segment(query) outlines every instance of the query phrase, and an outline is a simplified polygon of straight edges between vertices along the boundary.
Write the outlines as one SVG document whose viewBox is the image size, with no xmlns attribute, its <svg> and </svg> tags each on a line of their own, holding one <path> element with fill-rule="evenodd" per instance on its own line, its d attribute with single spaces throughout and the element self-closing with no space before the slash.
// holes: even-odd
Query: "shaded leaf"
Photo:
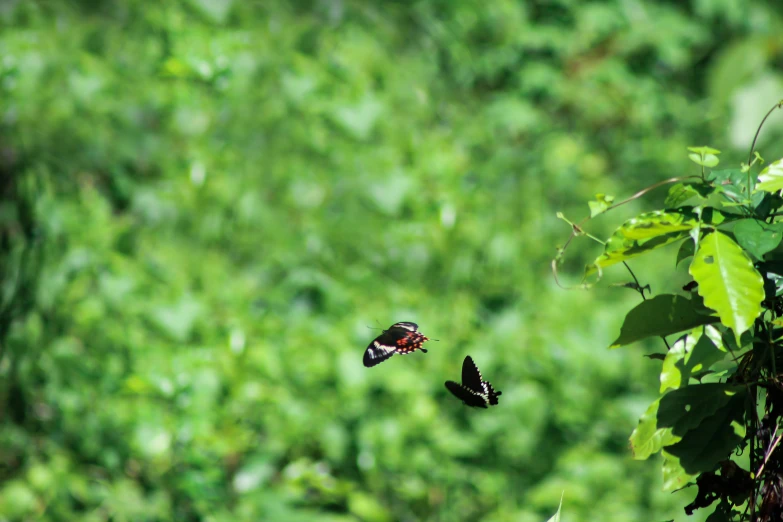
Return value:
<svg viewBox="0 0 783 522">
<path fill-rule="evenodd" d="M 662 428 L 672 428 L 673 434 L 682 437 L 689 431 L 699 426 L 706 419 L 728 404 L 735 397 L 744 393 L 745 388 L 741 386 L 735 386 L 723 383 L 707 383 L 685 387 L 671 391 L 661 398 L 657 416 L 657 427 Z"/>
<path fill-rule="evenodd" d="M 679 207 L 692 198 L 697 197 L 701 199 L 706 199 L 709 195 L 715 191 L 715 187 L 704 183 L 678 183 L 669 188 L 667 197 L 665 200 L 664 205 L 669 208 Z"/>
<path fill-rule="evenodd" d="M 695 249 L 695 243 L 692 241 L 684 241 L 678 251 L 676 261 L 676 266 L 678 266 L 681 262 L 689 257 L 693 256 Z"/>
<path fill-rule="evenodd" d="M 753 325 L 753 321 L 762 313 L 761 302 L 764 298 L 763 279 L 753 266 L 752 262 L 741 248 L 725 234 L 716 231 L 703 237 L 689 270 L 694 279 L 699 283 L 698 292 L 704 299 L 704 304 L 717 312 L 723 324 L 733 330 L 738 338 Z"/>
<path fill-rule="evenodd" d="M 743 387 L 726 404 L 722 404 L 713 414 L 705 418 L 696 426 L 685 433 L 680 441 L 666 448 L 667 452 L 679 458 L 679 463 L 686 472 L 692 474 L 713 470 L 718 463 L 727 458 L 737 445 L 743 441 L 745 434 L 745 428 L 743 422 L 746 395 Z M 702 404 L 691 409 L 691 416 L 695 413 L 697 408 L 702 408 Z M 704 385 L 692 386 L 684 389 L 708 386 Z"/>
<path fill-rule="evenodd" d="M 738 169 L 725 169 L 723 170 L 713 170 L 706 176 L 708 180 L 714 182 L 717 189 L 723 192 L 732 198 L 741 200 L 747 198 L 746 194 L 747 174 Z"/>
<path fill-rule="evenodd" d="M 754 219 L 744 219 L 737 222 L 733 230 L 736 239 L 739 245 L 759 259 L 762 259 L 764 255 L 777 247 L 783 238 L 783 222 L 768 224 L 760 220 Z"/>
<path fill-rule="evenodd" d="M 691 329 L 697 326 L 717 322 L 717 318 L 706 314 L 711 311 L 705 309 L 702 303 L 696 300 L 690 300 L 684 297 L 671 294 L 662 294 L 639 304 L 626 315 L 619 337 L 612 344 L 609 348 L 614 348 L 632 343 L 649 337 L 669 335 Z"/>
</svg>

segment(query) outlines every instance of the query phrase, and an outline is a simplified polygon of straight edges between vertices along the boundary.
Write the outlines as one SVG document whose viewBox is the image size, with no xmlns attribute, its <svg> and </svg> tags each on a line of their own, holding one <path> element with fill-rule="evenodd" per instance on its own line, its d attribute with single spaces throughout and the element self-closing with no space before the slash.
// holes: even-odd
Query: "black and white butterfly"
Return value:
<svg viewBox="0 0 783 522">
<path fill-rule="evenodd" d="M 396 353 L 401 354 L 408 354 L 418 350 L 427 353 L 426 349 L 422 348 L 422 344 L 429 339 L 418 331 L 418 324 L 411 322 L 399 322 L 394 324 L 375 339 L 369 344 L 364 354 L 363 360 L 364 366 L 369 367 L 375 366 L 389 358 Z"/>
<path fill-rule="evenodd" d="M 445 386 L 451 393 L 464 402 L 467 406 L 486 408 L 490 405 L 498 405 L 498 397 L 503 393 L 500 391 L 496 391 L 488 381 L 483 380 L 479 370 L 472 358 L 469 355 L 464 358 L 462 369 L 462 384 L 452 381 L 446 381 Z"/>
</svg>

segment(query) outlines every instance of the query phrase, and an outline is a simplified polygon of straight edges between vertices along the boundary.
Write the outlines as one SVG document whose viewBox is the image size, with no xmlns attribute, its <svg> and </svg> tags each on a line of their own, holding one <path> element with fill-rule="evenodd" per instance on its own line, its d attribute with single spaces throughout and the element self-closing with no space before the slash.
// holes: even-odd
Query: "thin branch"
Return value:
<svg viewBox="0 0 783 522">
<path fill-rule="evenodd" d="M 748 191 L 748 199 L 750 197 L 752 178 L 750 167 L 752 160 L 753 154 L 758 137 L 763 126 L 765 122 L 772 113 L 777 109 L 783 107 L 783 99 L 771 108 L 762 120 L 756 132 L 750 148 L 748 160 L 748 183 L 747 187 Z"/>
<path fill-rule="evenodd" d="M 764 461 L 763 462 L 754 476 L 757 478 L 761 475 L 767 462 L 771 456 L 772 453 L 783 438 L 783 434 L 777 435 L 777 437 L 768 449 L 765 455 Z M 775 432 L 777 434 L 777 426 Z"/>
</svg>

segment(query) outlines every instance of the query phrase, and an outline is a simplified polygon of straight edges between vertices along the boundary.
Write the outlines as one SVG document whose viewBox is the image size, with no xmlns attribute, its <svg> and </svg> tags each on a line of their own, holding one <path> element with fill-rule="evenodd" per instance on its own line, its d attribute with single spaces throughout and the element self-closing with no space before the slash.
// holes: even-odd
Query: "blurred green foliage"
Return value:
<svg viewBox="0 0 783 522">
<path fill-rule="evenodd" d="M 237 2 L 227 1 L 13 1 L 0 3 L 0 235 L 2 291 L 0 373 L 0 520 L 147 521 L 540 521 L 552 515 L 564 491 L 564 520 L 648 520 L 676 516 L 694 493 L 662 494 L 658 463 L 631 462 L 626 439 L 656 391 L 656 368 L 634 351 L 607 351 L 633 293 L 567 293 L 555 287 L 547 263 L 567 229 L 554 212 L 586 213 L 594 192 L 631 191 L 688 167 L 686 145 L 729 142 L 745 151 L 761 112 L 778 99 L 781 17 L 774 0 L 662 2 L 396 1 Z M 394 358 L 375 369 L 361 366 L 362 350 L 376 333 L 365 326 L 415 320 L 434 342 L 429 353 Z M 469 352 L 503 395 L 498 408 L 469 412 L 443 388 Z"/>
</svg>

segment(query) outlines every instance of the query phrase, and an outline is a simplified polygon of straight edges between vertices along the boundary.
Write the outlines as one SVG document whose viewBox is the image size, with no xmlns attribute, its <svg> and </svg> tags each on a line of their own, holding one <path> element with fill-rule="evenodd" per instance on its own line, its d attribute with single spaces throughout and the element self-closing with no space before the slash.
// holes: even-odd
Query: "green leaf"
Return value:
<svg viewBox="0 0 783 522">
<path fill-rule="evenodd" d="M 755 191 L 777 192 L 783 189 L 783 158 L 770 164 L 762 170 L 758 177 L 758 183 L 755 188 Z"/>
<path fill-rule="evenodd" d="M 690 372 L 685 366 L 685 358 L 696 344 L 700 337 L 700 334 L 686 334 L 676 341 L 671 347 L 664 360 L 660 377 L 660 392 L 662 393 L 671 388 L 678 388 L 684 383 L 686 386 L 690 377 Z"/>
<path fill-rule="evenodd" d="M 676 261 L 676 266 L 678 266 L 681 262 L 689 257 L 693 256 L 695 249 L 695 243 L 692 241 L 684 241 L 678 251 Z"/>
<path fill-rule="evenodd" d="M 741 395 L 745 392 L 745 388 L 741 386 L 734 386 L 723 383 L 706 383 L 681 388 L 669 392 L 661 398 L 657 416 L 657 428 L 672 428 L 672 433 L 679 437 L 683 437 L 691 430 L 697 427 L 732 401 L 737 395 Z"/>
<path fill-rule="evenodd" d="M 738 169 L 725 169 L 723 170 L 713 170 L 707 175 L 707 179 L 716 184 L 716 190 L 723 192 L 732 198 L 738 200 L 743 200 L 747 198 L 746 188 L 747 180 L 747 174 Z"/>
<path fill-rule="evenodd" d="M 699 222 L 697 215 L 689 211 L 655 211 L 638 216 L 627 221 L 613 233 L 606 245 L 604 253 L 595 260 L 595 265 L 602 268 L 630 259 L 684 238 L 688 236 L 688 231 L 698 226 Z"/>
<path fill-rule="evenodd" d="M 557 512 L 546 522 L 560 522 L 560 515 L 561 511 L 564 492 L 561 494 L 561 498 L 559 506 Z"/>
<path fill-rule="evenodd" d="M 600 193 L 596 195 L 596 199 L 588 202 L 591 217 L 594 217 L 606 211 L 612 204 L 614 200 L 614 196 L 613 196 Z"/>
<path fill-rule="evenodd" d="M 715 191 L 715 187 L 704 183 L 678 183 L 670 187 L 664 205 L 669 208 L 679 207 L 692 198 L 697 197 L 701 199 L 707 199 L 705 198 Z"/>
<path fill-rule="evenodd" d="M 673 491 L 681 488 L 692 482 L 696 479 L 697 475 L 688 474 L 681 466 L 678 457 L 670 454 L 664 449 L 662 453 L 664 460 L 662 468 L 663 474 L 663 491 Z"/>
<path fill-rule="evenodd" d="M 649 337 L 669 335 L 691 329 L 697 326 L 717 322 L 717 318 L 709 315 L 702 302 L 671 294 L 662 294 L 639 304 L 626 315 L 619 337 L 612 344 L 609 348 L 614 348 L 632 343 Z"/>
<path fill-rule="evenodd" d="M 657 420 L 660 398 L 651 404 L 639 420 L 638 424 L 629 438 L 633 458 L 637 460 L 645 460 L 662 449 L 664 446 L 673 444 L 679 441 L 679 437 L 673 436 L 671 428 L 658 428 Z"/>
<path fill-rule="evenodd" d="M 783 222 L 768 224 L 760 220 L 754 219 L 744 219 L 737 222 L 733 230 L 736 239 L 739 245 L 759 259 L 762 259 L 764 255 L 777 247 L 783 238 Z"/>
<path fill-rule="evenodd" d="M 667 452 L 679 458 L 679 463 L 686 472 L 690 474 L 712 471 L 718 463 L 727 458 L 737 445 L 743 441 L 745 434 L 745 427 L 743 421 L 746 396 L 745 389 L 741 388 L 729 401 L 716 410 L 714 414 L 707 417 L 696 426 L 685 433 L 680 441 L 666 448 Z M 690 386 L 684 389 L 701 387 L 708 385 Z M 694 406 L 691 410 L 692 415 L 698 406 Z"/>
<path fill-rule="evenodd" d="M 720 345 L 720 334 L 711 324 L 701 328 L 697 328 L 674 343 L 671 349 L 667 354 L 663 364 L 660 378 L 661 382 L 660 393 L 672 388 L 678 388 L 688 385 L 689 379 L 695 374 L 709 369 L 714 363 L 724 359 L 727 353 L 718 348 L 713 340 L 717 340 Z"/>
<path fill-rule="evenodd" d="M 700 147 L 688 147 L 688 151 L 693 152 L 687 156 L 694 162 L 699 165 L 711 168 L 718 165 L 719 161 L 717 154 L 721 154 L 719 150 L 704 146 Z"/>
<path fill-rule="evenodd" d="M 646 240 L 676 232 L 688 231 L 697 226 L 699 221 L 697 215 L 690 211 L 654 211 L 642 214 L 625 222 L 615 233 L 626 239 L 637 240 L 637 241 Z"/>
<path fill-rule="evenodd" d="M 695 280 L 699 283 L 698 292 L 704 299 L 704 304 L 717 312 L 723 324 L 733 330 L 737 339 L 752 326 L 753 322 L 762 312 L 761 303 L 764 297 L 763 280 L 750 259 L 740 247 L 725 234 L 716 231 L 706 235 L 702 238 L 689 271 Z"/>
<path fill-rule="evenodd" d="M 704 155 L 709 154 L 720 154 L 721 151 L 707 146 L 703 146 L 695 147 L 692 146 L 687 148 L 688 151 Z"/>
</svg>

